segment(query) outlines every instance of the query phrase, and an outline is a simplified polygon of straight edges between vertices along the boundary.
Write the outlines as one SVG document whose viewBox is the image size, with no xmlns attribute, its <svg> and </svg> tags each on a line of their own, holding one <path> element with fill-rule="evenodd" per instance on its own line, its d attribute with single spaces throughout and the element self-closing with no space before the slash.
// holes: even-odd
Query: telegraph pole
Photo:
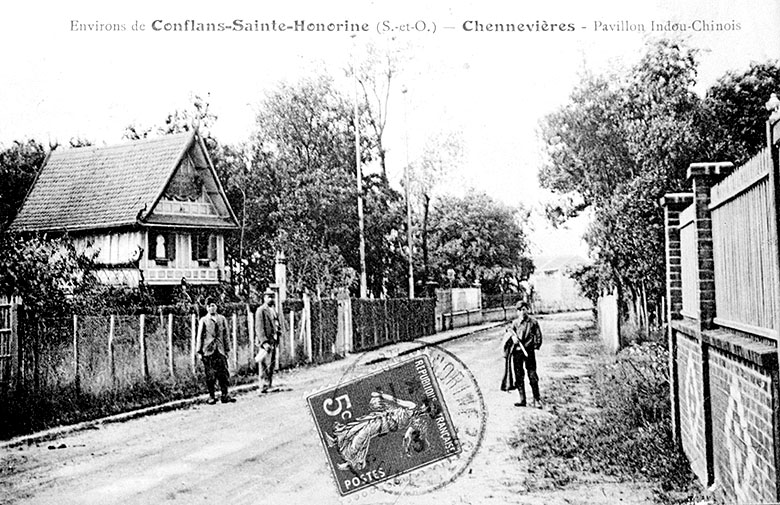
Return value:
<svg viewBox="0 0 780 505">
<path fill-rule="evenodd" d="M 405 193 L 407 220 L 408 265 L 409 299 L 414 299 L 414 293 L 413 255 L 412 228 L 411 213 L 410 192 L 409 161 L 408 131 L 407 112 L 408 106 L 407 89 L 405 86 L 402 90 L 404 97 L 404 119 L 406 158 L 406 163 L 404 172 L 405 186 Z"/>
<path fill-rule="evenodd" d="M 358 210 L 359 232 L 360 277 L 360 298 L 367 298 L 367 281 L 365 251 L 364 216 L 363 208 L 362 179 L 361 157 L 359 123 L 358 81 L 357 74 L 357 68 L 355 55 L 356 51 L 356 44 L 353 45 L 353 68 L 354 90 L 354 120 L 356 161 Z M 356 43 L 356 34 L 351 36 Z"/>
</svg>

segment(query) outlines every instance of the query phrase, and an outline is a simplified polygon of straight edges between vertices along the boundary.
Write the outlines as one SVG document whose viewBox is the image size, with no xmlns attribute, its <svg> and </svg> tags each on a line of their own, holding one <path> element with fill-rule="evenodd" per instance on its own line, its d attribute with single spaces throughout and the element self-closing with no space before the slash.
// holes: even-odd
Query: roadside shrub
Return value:
<svg viewBox="0 0 780 505">
<path fill-rule="evenodd" d="M 525 429 L 510 441 L 511 446 L 522 449 L 523 456 L 532 459 L 531 466 L 541 467 L 541 473 L 558 485 L 564 485 L 582 471 L 596 473 L 619 479 L 646 480 L 658 483 L 656 491 L 660 500 L 669 504 L 689 501 L 698 491 L 688 461 L 672 440 L 667 361 L 667 351 L 661 343 L 647 342 L 626 348 L 615 357 L 603 355 L 595 362 L 585 380 L 591 383 L 589 398 L 584 401 L 573 401 L 578 393 L 568 380 L 555 380 L 548 387 L 549 409 L 554 415 L 553 419 L 536 423 Z"/>
</svg>

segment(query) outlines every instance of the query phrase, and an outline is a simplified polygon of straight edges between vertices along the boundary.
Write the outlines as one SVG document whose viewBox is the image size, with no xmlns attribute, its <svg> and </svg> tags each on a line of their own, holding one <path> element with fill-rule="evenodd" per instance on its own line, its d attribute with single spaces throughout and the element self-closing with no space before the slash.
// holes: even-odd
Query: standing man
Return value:
<svg viewBox="0 0 780 505">
<path fill-rule="evenodd" d="M 215 382 L 219 382 L 222 403 L 231 403 L 237 401 L 228 395 L 229 375 L 227 357 L 230 350 L 230 341 L 228 337 L 228 326 L 226 318 L 222 315 L 217 313 L 217 304 L 209 298 L 206 302 L 208 314 L 200 319 L 197 337 L 197 353 L 201 355 L 204 365 L 206 376 L 206 383 L 209 394 L 209 399 L 207 403 L 212 405 L 216 403 L 215 390 Z"/>
<path fill-rule="evenodd" d="M 272 379 L 276 357 L 276 349 L 278 345 L 281 332 L 278 314 L 275 308 L 275 292 L 269 289 L 264 294 L 264 303 L 256 310 L 255 317 L 256 345 L 265 350 L 265 356 L 259 360 L 261 387 L 261 392 L 266 393 L 272 386 Z"/>
<path fill-rule="evenodd" d="M 521 300 L 516 306 L 520 316 L 513 321 L 503 345 L 505 360 L 505 371 L 501 386 L 501 391 L 509 391 L 513 389 L 518 389 L 521 400 L 513 405 L 520 407 L 526 406 L 526 400 L 524 374 L 524 367 L 528 374 L 529 382 L 532 390 L 534 407 L 541 408 L 542 404 L 539 389 L 535 351 L 541 348 L 542 340 L 542 334 L 538 322 L 529 315 L 529 303 Z"/>
</svg>

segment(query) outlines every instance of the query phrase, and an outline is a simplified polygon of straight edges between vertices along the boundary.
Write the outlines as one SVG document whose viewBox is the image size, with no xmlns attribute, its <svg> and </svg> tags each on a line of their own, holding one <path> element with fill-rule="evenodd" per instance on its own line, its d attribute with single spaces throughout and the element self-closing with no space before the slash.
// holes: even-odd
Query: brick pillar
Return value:
<svg viewBox="0 0 780 505">
<path fill-rule="evenodd" d="M 693 202 L 693 193 L 670 193 L 661 198 L 660 204 L 664 209 L 665 218 L 666 266 L 666 280 L 667 316 L 670 321 L 674 319 L 681 319 L 682 299 L 681 256 L 679 223 L 680 225 L 680 213 Z"/>
<path fill-rule="evenodd" d="M 667 332 L 669 355 L 671 418 L 673 438 L 676 444 L 680 443 L 679 386 L 677 359 L 677 344 L 676 333 L 672 328 L 671 321 L 675 319 L 681 319 L 682 299 L 681 247 L 679 226 L 680 222 L 680 213 L 693 202 L 693 193 L 670 193 L 661 198 L 660 203 L 664 209 L 666 272 Z"/>
<path fill-rule="evenodd" d="M 277 305 L 278 303 L 277 309 L 281 312 L 282 303 L 286 300 L 287 274 L 286 269 L 286 258 L 284 252 L 278 251 L 275 258 L 275 283 L 278 288 Z"/>
<path fill-rule="evenodd" d="M 734 167 L 731 162 L 720 162 L 718 163 L 694 163 L 688 166 L 687 176 L 692 185 L 695 209 L 694 233 L 697 250 L 698 278 L 698 296 L 699 300 L 698 317 L 700 331 L 712 329 L 716 315 L 716 305 L 714 271 L 712 225 L 710 207 L 712 186 L 732 171 Z M 703 409 L 705 444 L 705 451 L 707 462 L 708 486 L 714 482 L 714 467 L 713 444 L 712 413 L 709 373 L 709 346 L 703 337 L 700 341 L 702 359 Z"/>
<path fill-rule="evenodd" d="M 780 141 L 780 110 L 774 109 L 766 124 L 766 135 L 767 147 L 770 151 L 772 163 L 770 174 L 770 180 L 771 200 L 773 204 L 775 233 L 775 240 L 780 241 L 780 165 L 778 151 L 778 145 Z M 777 496 L 778 501 L 780 501 L 780 373 L 776 370 L 772 370 L 773 415 L 773 441 Z M 775 328 L 780 330 L 780 285 L 776 288 L 775 313 Z M 775 251 L 780 257 L 780 246 L 775 242 Z M 778 353 L 780 353 L 780 345 L 778 345 Z"/>
<path fill-rule="evenodd" d="M 713 185 L 734 169 L 732 162 L 720 162 L 718 163 L 694 163 L 690 165 L 687 172 L 688 180 L 692 182 L 695 208 L 695 236 L 698 252 L 698 280 L 699 302 L 698 313 L 701 329 L 711 329 L 716 313 L 712 229 L 712 225 L 709 206 L 711 200 L 710 192 Z"/>
</svg>

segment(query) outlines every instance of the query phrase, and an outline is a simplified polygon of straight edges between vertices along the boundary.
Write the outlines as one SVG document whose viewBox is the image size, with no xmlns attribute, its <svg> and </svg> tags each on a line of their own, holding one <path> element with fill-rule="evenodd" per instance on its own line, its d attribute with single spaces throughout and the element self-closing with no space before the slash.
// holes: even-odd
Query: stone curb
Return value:
<svg viewBox="0 0 780 505">
<path fill-rule="evenodd" d="M 8 449 L 55 440 L 60 437 L 74 433 L 91 429 L 97 429 L 102 425 L 127 421 L 138 418 L 179 409 L 184 409 L 196 404 L 205 403 L 208 398 L 207 393 L 190 398 L 182 399 L 118 414 L 102 418 L 54 428 L 0 442 L 0 449 Z M 397 352 L 394 357 L 402 356 L 432 345 L 437 345 L 471 335 L 492 329 L 507 322 L 485 323 L 472 330 L 445 336 L 439 339 L 431 337 L 430 341 L 420 340 L 411 341 L 420 345 Z M 241 393 L 250 392 L 258 389 L 258 385 L 254 383 L 235 386 L 230 389 L 234 393 Z M 372 364 L 391 359 L 390 357 L 381 357 L 364 364 Z"/>
</svg>

